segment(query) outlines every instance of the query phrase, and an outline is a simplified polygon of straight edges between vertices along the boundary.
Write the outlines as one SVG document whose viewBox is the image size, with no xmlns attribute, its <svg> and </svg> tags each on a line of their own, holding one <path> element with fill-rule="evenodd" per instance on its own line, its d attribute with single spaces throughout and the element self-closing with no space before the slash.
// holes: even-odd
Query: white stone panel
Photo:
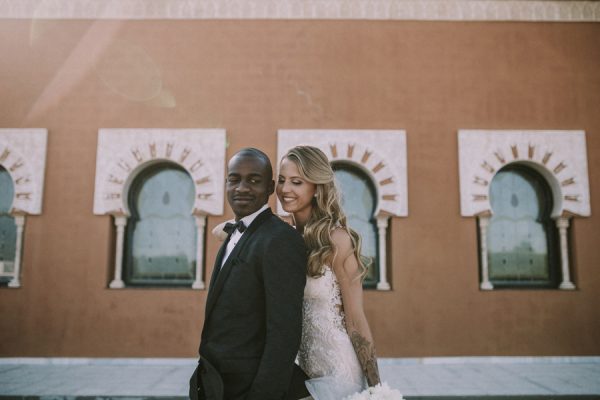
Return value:
<svg viewBox="0 0 600 400">
<path fill-rule="evenodd" d="M 544 176 L 552 189 L 554 200 L 553 218 L 568 213 L 580 216 L 591 216 L 585 131 L 536 130 L 458 130 L 460 188 L 462 216 L 473 216 L 492 212 L 489 200 L 489 188 L 494 175 L 503 167 L 512 163 L 522 163 L 534 168 Z"/>
<path fill-rule="evenodd" d="M 517 1 L 495 0 L 243 0 L 48 0 L 0 0 L 0 18 L 35 19 L 310 19 L 406 20 L 477 21 L 600 21 L 600 1 L 533 1 L 521 0 Z"/>
<path fill-rule="evenodd" d="M 153 164 L 163 161 L 170 161 L 183 167 L 190 175 L 194 182 L 196 191 L 195 201 L 192 213 L 196 215 L 223 215 L 226 137 L 225 130 L 221 129 L 100 129 L 98 139 L 94 204 L 94 214 L 129 215 L 127 200 L 129 186 L 141 170 Z"/>
<path fill-rule="evenodd" d="M 375 215 L 385 214 L 393 216 L 408 216 L 406 132 L 402 130 L 278 130 L 278 156 L 277 163 L 289 149 L 297 145 L 311 145 L 317 147 L 323 151 L 331 161 L 341 161 L 350 163 L 360 168 L 372 179 L 377 192 L 378 200 Z M 277 211 L 281 214 L 285 213 L 278 201 Z"/>
<path fill-rule="evenodd" d="M 37 215 L 41 214 L 42 210 L 43 191 L 46 162 L 47 140 L 47 129 L 0 129 L 0 163 L 8 172 L 12 178 L 15 193 L 12 208 L 13 212 Z"/>
</svg>

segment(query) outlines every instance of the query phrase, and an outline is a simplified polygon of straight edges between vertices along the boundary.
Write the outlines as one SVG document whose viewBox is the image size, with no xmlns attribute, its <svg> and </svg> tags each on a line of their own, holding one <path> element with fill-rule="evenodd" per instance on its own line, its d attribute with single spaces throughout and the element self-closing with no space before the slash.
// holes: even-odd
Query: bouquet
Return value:
<svg viewBox="0 0 600 400">
<path fill-rule="evenodd" d="M 344 398 L 344 400 L 403 400 L 402 394 L 398 390 L 392 389 L 384 382 L 368 388 L 362 392 L 351 395 Z"/>
</svg>

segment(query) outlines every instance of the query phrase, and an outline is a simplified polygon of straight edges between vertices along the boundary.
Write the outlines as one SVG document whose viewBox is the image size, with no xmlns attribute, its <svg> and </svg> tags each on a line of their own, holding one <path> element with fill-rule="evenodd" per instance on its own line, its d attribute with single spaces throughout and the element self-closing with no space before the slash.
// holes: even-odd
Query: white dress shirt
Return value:
<svg viewBox="0 0 600 400">
<path fill-rule="evenodd" d="M 221 267 L 222 267 L 238 242 L 246 231 L 246 229 L 242 234 L 238 229 L 234 229 L 236 230 L 232 233 L 229 241 L 224 255 L 222 259 Z M 246 216 L 241 219 L 246 227 L 247 229 L 257 216 L 268 208 L 268 204 L 264 204 L 259 210 L 247 216 Z"/>
</svg>

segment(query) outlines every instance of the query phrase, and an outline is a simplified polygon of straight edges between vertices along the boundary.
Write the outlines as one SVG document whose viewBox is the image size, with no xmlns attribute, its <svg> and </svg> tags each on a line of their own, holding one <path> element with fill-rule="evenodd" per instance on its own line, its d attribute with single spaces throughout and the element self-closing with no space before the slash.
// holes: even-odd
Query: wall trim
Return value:
<svg viewBox="0 0 600 400">
<path fill-rule="evenodd" d="M 433 21 L 550 21 L 571 22 L 600 21 L 600 2 L 591 1 L 463 0 L 259 0 L 0 0 L 0 18 L 9 19 L 127 19 L 143 20 L 156 19 L 247 19 L 350 20 L 410 20 Z"/>
</svg>

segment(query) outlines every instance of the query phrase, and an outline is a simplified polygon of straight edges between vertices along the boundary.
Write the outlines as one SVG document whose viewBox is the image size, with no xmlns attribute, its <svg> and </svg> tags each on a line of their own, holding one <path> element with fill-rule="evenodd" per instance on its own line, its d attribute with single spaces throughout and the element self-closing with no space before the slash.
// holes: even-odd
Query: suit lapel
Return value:
<svg viewBox="0 0 600 400">
<path fill-rule="evenodd" d="M 226 251 L 227 246 L 232 235 L 228 235 L 226 239 L 223 243 L 219 250 L 214 264 L 213 271 L 211 275 L 211 280 L 209 286 L 209 295 L 211 291 L 218 275 L 219 275 L 220 269 L 221 269 L 222 259 Z"/>
<path fill-rule="evenodd" d="M 226 249 L 228 240 L 222 245 L 217 256 L 214 267 L 206 303 L 205 321 L 207 320 L 213 308 L 232 269 L 238 261 L 238 257 L 246 244 L 250 239 L 252 235 L 258 228 L 263 223 L 272 215 L 270 207 L 257 216 L 247 229 L 240 239 L 227 259 L 225 263 L 217 274 L 214 274 L 220 266 L 224 254 Z"/>
</svg>

